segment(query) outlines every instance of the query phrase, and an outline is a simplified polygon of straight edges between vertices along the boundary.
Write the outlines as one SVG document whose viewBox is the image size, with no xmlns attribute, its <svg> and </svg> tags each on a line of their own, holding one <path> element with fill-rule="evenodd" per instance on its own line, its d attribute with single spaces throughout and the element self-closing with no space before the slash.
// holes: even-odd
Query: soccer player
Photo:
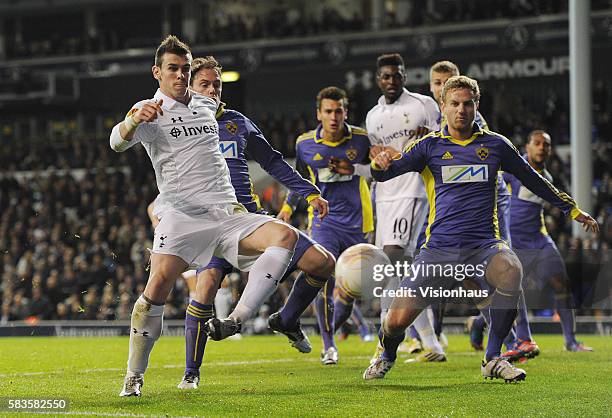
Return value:
<svg viewBox="0 0 612 418">
<path fill-rule="evenodd" d="M 439 111 L 435 102 L 431 97 L 411 92 L 404 87 L 406 80 L 404 61 L 399 54 L 385 54 L 377 58 L 377 83 L 382 93 L 377 105 L 368 112 L 366 119 L 366 126 L 373 149 L 373 155 L 383 146 L 391 152 L 399 152 L 427 132 L 439 129 Z M 428 208 L 427 198 L 423 182 L 417 173 L 407 173 L 399 177 L 377 185 L 375 195 L 377 219 L 375 244 L 388 255 L 392 263 L 406 259 L 412 261 L 416 249 L 418 236 L 424 224 Z M 446 361 L 444 350 L 437 340 L 433 326 L 426 311 L 413 324 L 419 334 L 427 351 L 417 358 L 421 361 Z"/>
<path fill-rule="evenodd" d="M 222 90 L 222 67 L 213 56 L 194 59 L 191 69 L 191 88 L 196 92 L 211 98 L 217 102 L 216 118 L 219 125 L 220 149 L 229 168 L 232 185 L 235 190 L 238 201 L 246 207 L 248 212 L 262 212 L 257 195 L 253 193 L 246 155 L 251 157 L 276 180 L 308 201 L 321 198 L 319 189 L 299 175 L 268 142 L 259 129 L 251 120 L 239 112 L 229 109 L 221 102 Z M 299 317 L 315 298 L 319 291 L 332 275 L 335 266 L 334 257 L 320 245 L 300 231 L 292 260 L 287 270 L 287 274 L 298 268 L 309 276 L 300 275 L 282 311 L 270 315 L 269 324 L 272 329 L 287 335 L 293 347 L 308 354 L 312 349 L 307 337 L 301 330 Z M 187 310 L 185 322 L 186 364 L 185 374 L 178 387 L 182 389 L 194 389 L 198 387 L 201 366 L 208 336 L 203 331 L 203 324 L 214 316 L 213 306 L 221 281 L 234 268 L 226 260 L 214 256 L 209 264 L 198 270 L 196 293 Z"/>
<path fill-rule="evenodd" d="M 560 318 L 567 351 L 594 351 L 576 340 L 575 333 L 575 313 L 572 307 L 570 285 L 564 262 L 554 242 L 548 233 L 544 221 L 543 205 L 544 201 L 523 184 L 515 175 L 508 173 L 503 174 L 510 187 L 512 195 L 511 200 L 511 207 L 510 228 L 513 240 L 512 245 L 522 264 L 526 280 L 534 280 L 539 289 L 554 292 L 555 306 Z M 551 183 L 553 178 L 546 169 L 546 162 L 550 155 L 552 146 L 550 134 L 542 130 L 535 130 L 529 134 L 524 157 L 531 167 Z M 525 342 L 519 338 L 519 344 L 515 349 L 503 354 L 514 360 L 526 356 L 523 346 Z"/>
<path fill-rule="evenodd" d="M 213 99 L 193 93 L 188 89 L 192 57 L 189 47 L 174 36 L 168 36 L 158 47 L 152 72 L 160 87 L 152 100 L 143 100 L 134 105 L 124 120 L 114 127 L 110 136 L 110 147 L 117 152 L 122 152 L 141 142 L 153 163 L 162 211 L 156 214 L 160 219 L 155 234 L 151 258 L 150 276 L 144 291 L 135 304 L 131 317 L 129 353 L 126 378 L 120 396 L 140 396 L 150 353 L 161 333 L 164 304 L 176 278 L 191 266 L 199 267 L 208 264 L 213 253 L 222 255 L 242 270 L 249 270 L 249 281 L 233 315 L 225 321 L 239 329 L 241 322 L 254 316 L 262 304 L 275 290 L 290 263 L 298 236 L 294 229 L 267 216 L 249 213 L 237 201 L 231 184 L 227 166 L 219 150 L 218 124 L 215 119 L 217 104 Z M 328 207 L 320 198 L 310 201 L 323 217 Z"/>
<path fill-rule="evenodd" d="M 365 234 L 373 230 L 373 214 L 369 189 L 365 177 L 353 174 L 338 174 L 331 169 L 334 163 L 342 159 L 348 159 L 352 164 L 369 162 L 369 141 L 366 131 L 346 123 L 348 104 L 346 93 L 342 89 L 335 87 L 326 87 L 319 92 L 316 99 L 318 127 L 299 136 L 296 142 L 296 165 L 299 172 L 305 174 L 321 189 L 322 195 L 328 201 L 332 209 L 327 217 L 322 220 L 314 218 L 315 213 L 310 213 L 309 226 L 312 238 L 337 257 L 346 249 L 353 245 L 366 242 Z M 318 322 L 324 345 L 321 361 L 325 365 L 338 364 L 338 353 L 334 338 L 334 300 L 333 295 L 335 279 L 326 283 L 316 302 Z M 278 217 L 288 222 L 300 198 L 292 191 Z"/>
<path fill-rule="evenodd" d="M 474 123 L 480 95 L 478 82 L 463 75 L 449 78 L 442 90 L 442 112 L 447 121 L 447 126 L 416 141 L 400 153 L 381 152 L 372 163 L 372 175 L 378 181 L 383 182 L 408 172 L 420 172 L 426 184 L 430 205 L 425 244 L 415 259 L 414 265 L 421 266 L 415 277 L 404 279 L 389 311 L 384 319 L 379 337 L 384 350 L 381 356 L 366 369 L 363 376 L 366 380 L 384 377 L 395 363 L 397 348 L 403 339 L 405 330 L 424 307 L 436 300 L 431 290 L 448 289 L 454 286 L 455 278 L 440 274 L 441 269 L 461 267 L 473 276 L 470 280 L 485 281 L 495 289 L 491 298 L 492 310 L 489 338 L 481 370 L 483 377 L 516 381 L 525 380 L 526 372 L 516 367 L 500 356 L 502 342 L 509 332 L 516 315 L 521 289 L 522 268 L 518 258 L 501 238 L 496 216 L 496 201 L 497 173 L 501 170 L 511 173 L 531 189 L 590 230 L 598 231 L 597 222 L 589 215 L 581 211 L 568 195 L 559 191 L 540 175 L 522 158 L 509 140 L 499 134 L 483 129 Z"/>
<path fill-rule="evenodd" d="M 519 343 L 513 330 L 505 342 L 509 348 L 515 349 L 518 345 L 522 345 L 521 350 L 526 356 L 533 357 L 539 353 L 539 347 L 532 341 L 524 298 L 522 296 L 519 302 L 519 311 L 516 322 L 516 332 L 523 341 Z M 497 206 L 497 214 L 501 238 L 511 246 L 510 221 L 510 195 L 501 172 L 499 172 L 497 182 L 497 191 L 498 195 Z M 450 61 L 438 61 L 430 69 L 430 89 L 438 105 L 442 105 L 441 94 L 444 84 L 450 77 L 460 75 L 458 66 Z M 489 298 L 475 301 L 478 308 L 484 312 L 471 325 L 470 340 L 473 347 L 478 351 L 482 351 L 482 331 L 487 319 L 490 315 L 488 309 Z M 443 303 L 441 309 L 434 309 L 434 325 L 437 336 L 441 335 L 443 315 Z M 480 112 L 476 110 L 475 123 L 484 129 L 489 129 L 488 124 Z M 440 114 L 442 128 L 446 127 L 446 122 Z"/>
</svg>

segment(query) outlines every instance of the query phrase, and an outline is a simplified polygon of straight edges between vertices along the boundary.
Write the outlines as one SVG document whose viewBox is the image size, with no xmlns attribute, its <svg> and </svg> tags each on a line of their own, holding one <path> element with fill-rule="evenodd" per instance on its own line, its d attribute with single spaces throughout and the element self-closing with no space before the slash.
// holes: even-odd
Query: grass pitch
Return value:
<svg viewBox="0 0 612 418">
<path fill-rule="evenodd" d="M 141 398 L 119 398 L 127 357 L 128 337 L 88 338 L 0 338 L 0 398 L 67 398 L 70 402 L 68 414 L 130 416 L 144 415 L 173 416 L 584 416 L 612 416 L 612 337 L 584 336 L 583 341 L 596 349 L 595 353 L 569 353 L 562 351 L 562 336 L 537 336 L 543 354 L 523 366 L 527 373 L 527 381 L 517 384 L 506 384 L 501 381 L 483 381 L 480 372 L 481 353 L 475 353 L 469 348 L 467 336 L 450 336 L 449 362 L 434 364 L 403 364 L 407 356 L 402 356 L 384 380 L 364 382 L 361 376 L 375 347 L 375 343 L 362 343 L 355 335 L 339 344 L 340 362 L 338 366 L 321 366 L 317 353 L 321 343 L 318 337 L 311 338 L 315 350 L 309 354 L 301 354 L 290 348 L 284 336 L 246 337 L 238 341 L 208 342 L 200 389 L 193 391 L 181 391 L 175 387 L 182 377 L 184 353 L 183 338 L 162 336 L 153 351 Z"/>
</svg>

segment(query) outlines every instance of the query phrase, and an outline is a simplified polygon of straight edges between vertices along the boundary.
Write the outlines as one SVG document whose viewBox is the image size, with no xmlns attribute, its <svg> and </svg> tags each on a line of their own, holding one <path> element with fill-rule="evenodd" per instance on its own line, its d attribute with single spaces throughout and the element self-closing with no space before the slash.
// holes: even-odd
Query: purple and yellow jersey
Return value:
<svg viewBox="0 0 612 418">
<path fill-rule="evenodd" d="M 498 175 L 498 184 L 497 182 L 499 200 L 499 204 L 503 204 L 506 201 L 510 199 L 510 193 L 501 172 Z M 474 123 L 484 130 L 489 130 L 488 124 L 486 120 L 479 111 L 476 111 Z M 447 125 L 446 119 L 442 117 L 442 114 L 440 114 L 440 122 L 441 130 L 445 129 Z"/>
<path fill-rule="evenodd" d="M 518 178 L 509 173 L 504 173 L 504 177 L 511 193 L 510 222 L 510 231 L 513 242 L 513 247 L 519 249 L 540 249 L 554 243 L 552 239 L 549 235 L 545 225 L 543 208 L 544 200 L 522 184 Z M 552 177 L 546 169 L 537 172 L 549 182 L 552 183 Z"/>
<path fill-rule="evenodd" d="M 232 183 L 239 203 L 243 204 L 249 212 L 255 212 L 261 208 L 258 196 L 254 193 L 247 162 L 247 155 L 254 159 L 259 165 L 277 181 L 294 192 L 306 199 L 310 199 L 320 196 L 319 189 L 301 176 L 288 164 L 284 161 L 283 156 L 270 145 L 259 128 L 248 118 L 239 112 L 225 108 L 223 102 L 217 112 L 216 116 L 219 127 L 219 135 L 220 139 L 219 146 L 229 169 Z"/>
<path fill-rule="evenodd" d="M 341 159 L 347 159 L 354 164 L 369 163 L 369 148 L 370 144 L 366 130 L 345 123 L 343 138 L 337 142 L 330 142 L 322 138 L 322 126 L 320 125 L 314 130 L 305 133 L 299 136 L 296 141 L 296 167 L 301 174 L 309 179 L 319 187 L 323 196 L 329 203 L 329 214 L 322 220 L 318 220 L 317 213 L 309 212 L 310 224 L 312 228 L 328 225 L 338 229 L 353 232 L 369 232 L 373 230 L 373 213 L 369 188 L 365 178 L 357 175 L 342 175 L 332 172 L 328 167 L 330 157 L 335 157 Z M 287 197 L 287 204 L 294 210 L 298 200 L 293 192 Z"/>
<path fill-rule="evenodd" d="M 548 181 L 539 175 L 521 156 L 509 140 L 503 136 L 474 125 L 473 135 L 464 141 L 451 138 L 447 129 L 429 134 L 413 143 L 384 172 L 372 163 L 372 175 L 378 181 L 384 181 L 410 171 L 420 172 L 424 181 L 430 207 L 424 248 L 482 248 L 501 242 L 497 213 L 497 193 L 498 172 L 502 170 L 511 173 L 541 197 L 555 205 L 567 215 L 577 216 L 580 212 L 574 200 L 567 194 L 559 191 Z"/>
</svg>

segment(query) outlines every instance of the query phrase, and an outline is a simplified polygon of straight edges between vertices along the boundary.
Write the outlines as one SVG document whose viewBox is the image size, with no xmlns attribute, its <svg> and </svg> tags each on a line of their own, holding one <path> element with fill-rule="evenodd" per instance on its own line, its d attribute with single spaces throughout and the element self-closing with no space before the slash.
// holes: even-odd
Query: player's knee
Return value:
<svg viewBox="0 0 612 418">
<path fill-rule="evenodd" d="M 409 325 L 405 319 L 403 315 L 395 314 L 390 310 L 383 322 L 383 333 L 388 336 L 398 336 L 403 334 L 408 326 Z"/>
<path fill-rule="evenodd" d="M 196 289 L 196 301 L 206 304 L 213 303 L 215 297 L 220 284 L 222 273 L 213 268 L 209 268 L 198 273 Z"/>
<path fill-rule="evenodd" d="M 317 248 L 314 246 L 308 250 L 308 262 L 304 265 L 302 270 L 313 276 L 324 278 L 330 277 L 333 275 L 335 268 L 335 258 L 330 252 L 321 247 Z"/>
<path fill-rule="evenodd" d="M 496 255 L 492 260 L 487 271 L 487 277 L 491 279 L 496 287 L 508 290 L 518 290 L 521 288 L 522 270 L 522 266 L 517 256 L 511 252 L 503 252 Z"/>
<path fill-rule="evenodd" d="M 274 226 L 274 235 L 272 245 L 281 247 L 289 249 L 293 249 L 297 242 L 299 236 L 297 231 L 293 228 L 285 224 L 278 222 Z"/>
</svg>

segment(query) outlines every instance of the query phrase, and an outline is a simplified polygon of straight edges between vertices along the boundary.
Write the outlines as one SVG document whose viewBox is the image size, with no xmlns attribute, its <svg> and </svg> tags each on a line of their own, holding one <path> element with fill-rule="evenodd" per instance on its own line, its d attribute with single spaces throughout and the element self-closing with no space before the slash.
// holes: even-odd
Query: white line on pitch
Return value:
<svg viewBox="0 0 612 418">
<path fill-rule="evenodd" d="M 0 374 L 0 378 L 23 376 L 39 376 L 57 374 L 84 373 L 111 372 L 117 372 L 124 371 L 126 368 L 92 368 L 70 371 L 27 372 L 18 372 L 14 373 Z M 203 367 L 219 367 L 249 365 L 268 364 L 294 362 L 297 358 L 281 358 L 279 359 L 266 359 L 238 361 L 220 361 L 203 363 Z M 152 366 L 148 369 L 171 369 L 184 368 L 185 364 L 169 364 L 171 365 Z M 474 352 L 452 352 L 447 354 L 450 357 L 457 356 L 474 356 L 479 353 Z M 372 358 L 369 356 L 343 356 L 344 359 L 350 359 L 355 360 Z M 320 362 L 319 358 L 315 357 L 313 358 L 307 358 L 299 359 L 299 361 L 310 362 Z"/>
</svg>

